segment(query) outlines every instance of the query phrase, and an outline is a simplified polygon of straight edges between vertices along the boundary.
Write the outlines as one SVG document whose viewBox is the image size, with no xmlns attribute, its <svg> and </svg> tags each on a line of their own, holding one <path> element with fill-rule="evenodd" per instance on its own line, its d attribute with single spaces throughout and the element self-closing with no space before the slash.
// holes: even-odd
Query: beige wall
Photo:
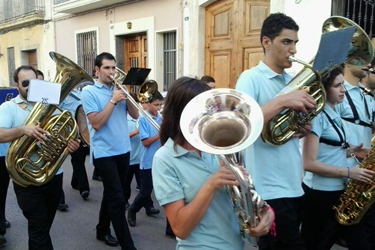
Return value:
<svg viewBox="0 0 375 250">
<path fill-rule="evenodd" d="M 147 31 L 149 43 L 148 50 L 148 64 L 152 69 L 149 78 L 158 80 L 162 75 L 160 72 L 159 54 L 156 48 L 156 41 L 159 33 L 164 31 L 177 30 L 177 44 L 182 43 L 181 27 L 182 25 L 182 9 L 180 0 L 148 0 L 137 3 L 118 7 L 107 10 L 100 11 L 61 20 L 56 22 L 56 51 L 68 57 L 74 61 L 76 61 L 75 33 L 95 29 L 97 29 L 99 34 L 98 49 L 99 53 L 107 51 L 115 54 L 115 36 Z M 130 21 L 133 23 L 133 27 L 130 31 L 126 27 L 126 23 Z"/>
<path fill-rule="evenodd" d="M 0 53 L 4 55 L 0 59 L 0 85 L 5 86 L 9 86 L 14 83 L 9 84 L 8 71 L 8 61 L 7 48 L 14 47 L 15 55 L 15 68 L 27 63 L 26 59 L 22 57 L 22 51 L 24 51 L 36 49 L 37 51 L 38 64 L 38 68 L 43 71 L 47 78 L 51 68 L 52 70 L 55 66 L 53 62 L 50 58 L 48 54 L 50 51 L 54 50 L 53 35 L 53 23 L 49 23 L 42 25 L 38 25 L 31 27 L 9 32 L 4 34 L 1 34 L 0 39 Z"/>
</svg>

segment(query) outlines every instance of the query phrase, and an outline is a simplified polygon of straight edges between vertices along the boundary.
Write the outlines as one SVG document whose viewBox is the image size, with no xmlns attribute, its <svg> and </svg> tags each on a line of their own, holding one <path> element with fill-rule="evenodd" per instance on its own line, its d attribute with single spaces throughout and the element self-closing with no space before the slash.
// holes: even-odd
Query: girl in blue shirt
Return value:
<svg viewBox="0 0 375 250">
<path fill-rule="evenodd" d="M 207 85 L 196 79 L 184 77 L 177 80 L 168 91 L 163 114 L 163 121 L 160 132 L 160 139 L 163 146 L 156 152 L 153 162 L 152 172 L 154 181 L 154 188 L 156 197 L 164 209 L 167 217 L 178 240 L 177 249 L 220 249 L 224 250 L 231 249 L 243 249 L 244 245 L 230 200 L 230 198 L 225 189 L 225 185 L 238 185 L 238 181 L 227 167 L 219 165 L 215 156 L 200 151 L 189 144 L 182 134 L 180 127 L 180 119 L 182 111 L 188 102 L 197 95 L 209 89 Z M 268 233 L 274 220 L 274 215 L 271 209 L 264 209 L 263 215 L 260 224 L 249 231 L 252 236 L 260 236 Z"/>
<path fill-rule="evenodd" d="M 304 198 L 305 206 L 305 214 L 302 223 L 302 236 L 308 250 L 329 250 L 340 235 L 346 240 L 347 245 L 350 250 L 357 249 L 369 249 L 363 230 L 362 224 L 351 226 L 342 226 L 335 220 L 333 207 L 338 201 L 340 196 L 344 190 L 347 178 L 353 179 L 365 182 L 370 182 L 375 172 L 370 170 L 359 168 L 358 165 L 351 169 L 347 167 L 347 158 L 352 151 L 358 158 L 364 158 L 370 149 L 360 147 L 349 147 L 348 140 L 348 132 L 342 120 L 339 115 L 334 109 L 336 103 L 341 103 L 344 99 L 345 93 L 343 71 L 341 67 L 337 67 L 330 71 L 322 80 L 327 96 L 326 103 L 324 109 L 312 122 L 312 132 L 306 136 L 303 149 L 303 167 L 306 172 L 302 185 L 305 192 Z"/>
</svg>

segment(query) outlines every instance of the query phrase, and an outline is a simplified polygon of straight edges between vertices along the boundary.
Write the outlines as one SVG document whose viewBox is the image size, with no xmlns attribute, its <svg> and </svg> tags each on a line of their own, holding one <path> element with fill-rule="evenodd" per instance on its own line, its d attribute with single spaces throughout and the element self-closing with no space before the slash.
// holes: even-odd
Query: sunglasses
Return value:
<svg viewBox="0 0 375 250">
<path fill-rule="evenodd" d="M 24 88 L 29 86 L 30 80 L 25 80 L 21 83 Z"/>
</svg>

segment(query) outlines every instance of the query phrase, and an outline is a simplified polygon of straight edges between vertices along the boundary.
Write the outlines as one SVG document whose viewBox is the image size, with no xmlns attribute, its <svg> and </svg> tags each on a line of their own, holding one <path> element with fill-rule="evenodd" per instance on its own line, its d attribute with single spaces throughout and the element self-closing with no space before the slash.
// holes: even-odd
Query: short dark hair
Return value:
<svg viewBox="0 0 375 250">
<path fill-rule="evenodd" d="M 334 79 L 339 75 L 342 74 L 344 74 L 344 71 L 342 67 L 341 66 L 337 66 L 329 71 L 326 75 L 324 75 L 322 79 L 322 83 L 324 87 L 326 92 L 330 89 L 333 84 Z"/>
<path fill-rule="evenodd" d="M 99 67 L 99 69 L 102 65 L 102 62 L 104 59 L 109 60 L 114 60 L 116 63 L 115 57 L 111 54 L 107 52 L 104 52 L 96 56 L 95 61 L 95 66 Z"/>
<path fill-rule="evenodd" d="M 37 72 L 32 66 L 28 65 L 23 65 L 19 67 L 15 70 L 13 77 L 14 82 L 17 83 L 18 83 L 19 80 L 18 75 L 21 70 L 30 70 L 34 72 L 37 77 Z"/>
<path fill-rule="evenodd" d="M 36 72 L 37 74 L 35 75 L 39 76 L 39 75 L 43 77 L 44 80 L 44 75 L 42 71 L 38 70 L 36 70 Z"/>
<path fill-rule="evenodd" d="M 205 91 L 210 89 L 208 85 L 200 80 L 194 78 L 188 77 L 183 77 L 176 80 L 171 86 L 168 91 L 164 106 L 163 113 L 163 121 L 161 125 L 160 132 L 160 141 L 163 146 L 169 137 L 174 141 L 175 145 L 183 145 L 186 140 L 183 135 L 180 128 L 180 120 L 181 114 L 183 110 L 190 100 L 199 94 Z"/>
<path fill-rule="evenodd" d="M 213 77 L 206 75 L 204 75 L 201 79 L 201 81 L 208 83 L 210 82 L 214 82 L 215 84 L 215 79 Z"/>
<path fill-rule="evenodd" d="M 150 101 L 148 102 L 151 103 L 158 100 L 161 101 L 165 100 L 164 99 L 164 98 L 160 92 L 158 91 L 156 91 L 153 95 Z"/>
<path fill-rule="evenodd" d="M 281 33 L 283 29 L 287 29 L 297 31 L 299 30 L 299 26 L 297 24 L 292 18 L 282 13 L 273 13 L 264 20 L 261 30 L 260 40 L 262 44 L 262 40 L 264 36 L 265 36 L 271 39 L 272 42 L 280 33 Z"/>
</svg>

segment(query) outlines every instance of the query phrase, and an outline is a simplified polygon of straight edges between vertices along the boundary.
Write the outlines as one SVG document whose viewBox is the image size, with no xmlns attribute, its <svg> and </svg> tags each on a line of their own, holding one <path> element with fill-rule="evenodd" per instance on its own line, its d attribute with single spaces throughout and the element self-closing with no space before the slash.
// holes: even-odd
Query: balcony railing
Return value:
<svg viewBox="0 0 375 250">
<path fill-rule="evenodd" d="M 145 1 L 143 0 L 53 0 L 54 6 L 53 8 L 54 12 L 59 13 L 74 14 L 81 13 L 97 9 L 110 7 L 111 6 L 136 3 L 136 2 Z"/>
<path fill-rule="evenodd" d="M 71 1 L 69 0 L 54 0 L 54 5 L 60 4 L 66 2 Z"/>
<path fill-rule="evenodd" d="M 0 0 L 0 24 L 2 24 L 16 20 L 26 17 L 35 15 L 39 16 L 44 17 L 45 13 L 45 0 Z"/>
</svg>

